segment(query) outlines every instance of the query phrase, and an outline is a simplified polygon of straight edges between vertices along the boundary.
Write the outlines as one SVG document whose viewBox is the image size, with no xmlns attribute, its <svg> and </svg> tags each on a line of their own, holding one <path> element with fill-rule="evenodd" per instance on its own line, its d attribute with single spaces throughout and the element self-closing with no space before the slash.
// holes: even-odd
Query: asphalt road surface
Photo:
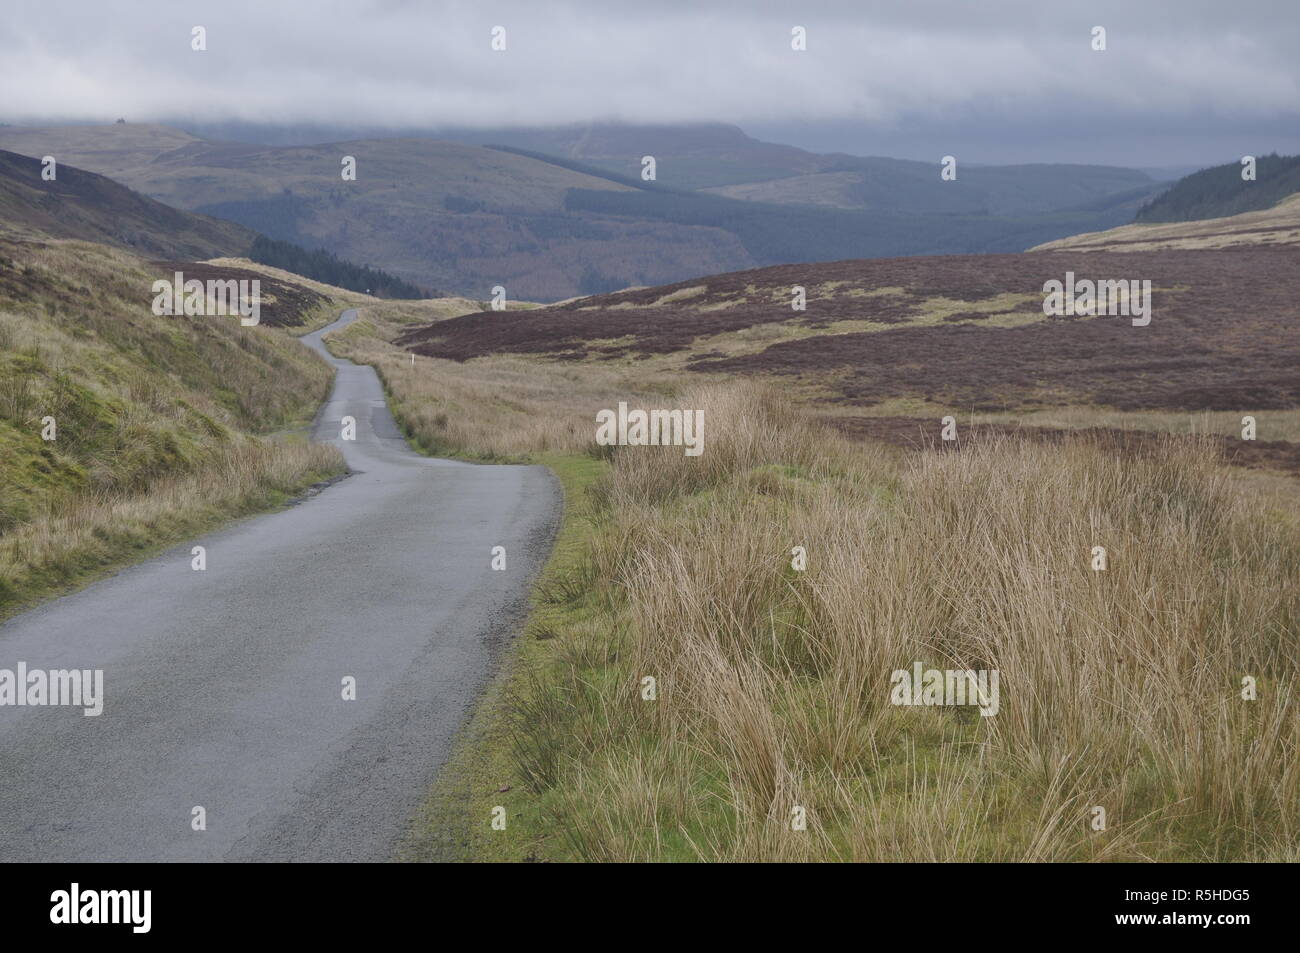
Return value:
<svg viewBox="0 0 1300 953">
<path fill-rule="evenodd" d="M 0 626 L 0 669 L 103 669 L 104 712 L 88 718 L 79 707 L 0 707 L 0 861 L 385 860 L 393 854 L 505 643 L 518 631 L 530 582 L 549 551 L 560 509 L 560 490 L 549 470 L 533 466 L 486 466 L 422 457 L 409 449 L 398 433 L 374 369 L 327 356 L 320 335 L 356 319 L 350 310 L 331 326 L 303 339 L 338 368 L 333 394 L 316 421 L 316 437 L 341 447 L 354 474 L 290 508 L 237 523 L 23 614 Z M 356 441 L 339 440 L 344 415 L 357 419 Z M 191 569 L 193 545 L 206 547 L 206 571 Z M 492 547 L 506 548 L 506 570 L 491 569 Z M 356 678 L 356 700 L 343 699 L 345 677 Z M 204 809 L 207 830 L 193 830 L 196 806 Z"/>
</svg>

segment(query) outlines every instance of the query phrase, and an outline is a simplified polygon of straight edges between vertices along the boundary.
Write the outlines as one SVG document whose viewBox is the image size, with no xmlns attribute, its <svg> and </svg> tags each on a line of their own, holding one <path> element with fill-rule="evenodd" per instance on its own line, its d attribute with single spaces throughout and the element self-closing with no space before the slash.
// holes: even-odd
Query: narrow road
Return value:
<svg viewBox="0 0 1300 953">
<path fill-rule="evenodd" d="M 390 858 L 503 647 L 519 626 L 530 582 L 548 553 L 560 509 L 560 489 L 545 467 L 476 465 L 422 457 L 409 449 L 396 428 L 374 369 L 328 356 L 320 336 L 356 319 L 350 310 L 332 325 L 303 339 L 338 368 L 332 395 L 316 421 L 315 436 L 341 448 L 355 474 L 290 508 L 240 522 L 19 616 L 0 627 L 0 669 L 103 669 L 104 709 L 96 718 L 70 707 L 0 707 L 0 861 L 372 861 Z M 356 441 L 339 441 L 343 416 L 357 419 Z M 506 571 L 490 569 L 493 546 L 506 547 Z M 206 571 L 191 569 L 193 545 L 206 547 Z M 207 830 L 192 829 L 195 807 L 204 808 Z M 343 679 L 356 679 L 356 700 L 344 700 Z"/>
</svg>

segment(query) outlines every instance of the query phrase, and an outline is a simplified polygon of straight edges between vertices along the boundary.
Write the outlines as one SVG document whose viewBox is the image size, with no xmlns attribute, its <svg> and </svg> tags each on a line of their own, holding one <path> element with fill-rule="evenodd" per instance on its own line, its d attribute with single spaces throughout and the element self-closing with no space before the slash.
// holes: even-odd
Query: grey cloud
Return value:
<svg viewBox="0 0 1300 953">
<path fill-rule="evenodd" d="M 1292 2 L 1094 2 L 1089 4 L 932 2 L 906 3 L 628 3 L 319 2 L 248 0 L 189 3 L 172 0 L 11 0 L 0 36 L 0 81 L 5 121 L 130 118 L 340 123 L 404 126 L 492 126 L 612 119 L 649 122 L 711 120 L 763 125 L 852 124 L 863 132 L 960 126 L 972 118 L 1009 142 L 1065 120 L 1135 127 L 1148 123 L 1173 124 L 1194 139 L 1208 118 L 1245 117 L 1261 129 L 1294 127 L 1300 111 L 1300 9 Z M 208 52 L 195 54 L 188 45 L 193 24 L 208 28 Z M 808 51 L 790 51 L 790 28 L 797 23 L 808 28 Z M 489 50 L 489 30 L 505 25 L 509 48 L 504 54 Z M 1108 29 L 1108 51 L 1089 49 L 1089 31 L 1097 24 Z"/>
</svg>

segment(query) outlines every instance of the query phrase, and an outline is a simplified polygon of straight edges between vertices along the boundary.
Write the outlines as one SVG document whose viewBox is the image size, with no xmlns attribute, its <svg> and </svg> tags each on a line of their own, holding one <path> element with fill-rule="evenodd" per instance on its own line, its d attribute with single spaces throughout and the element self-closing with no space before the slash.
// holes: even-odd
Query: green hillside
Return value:
<svg viewBox="0 0 1300 953">
<path fill-rule="evenodd" d="M 288 335 L 270 326 L 242 327 L 238 317 L 160 316 L 151 313 L 152 283 L 163 275 L 160 266 L 105 244 L 45 238 L 33 241 L 0 240 L 0 617 L 20 603 L 229 516 L 263 507 L 340 467 L 334 453 L 318 446 L 273 444 L 256 436 L 310 420 L 331 381 L 330 367 Z M 317 292 L 274 285 L 282 322 L 314 319 L 316 310 L 334 310 L 337 303 Z M 288 306 L 311 313 L 284 314 Z"/>
</svg>

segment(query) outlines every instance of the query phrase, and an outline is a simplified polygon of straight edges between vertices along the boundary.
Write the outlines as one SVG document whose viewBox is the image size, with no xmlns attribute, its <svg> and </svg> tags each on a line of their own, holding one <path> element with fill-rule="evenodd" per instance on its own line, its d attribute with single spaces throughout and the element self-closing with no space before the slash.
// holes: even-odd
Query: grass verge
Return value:
<svg viewBox="0 0 1300 953">
<path fill-rule="evenodd" d="M 335 448 L 315 444 L 283 446 L 251 441 L 207 459 L 195 471 L 159 477 L 142 493 L 117 492 L 75 497 L 54 512 L 12 528 L 0 538 L 0 619 L 7 618 L 32 604 L 73 590 L 128 564 L 146 559 L 177 543 L 236 519 L 281 506 L 312 485 L 343 473 L 344 463 Z"/>
<path fill-rule="evenodd" d="M 565 504 L 563 520 L 550 557 L 536 585 L 532 607 L 522 635 L 507 651 L 499 672 L 480 701 L 416 819 L 411 836 L 397 858 L 406 861 L 464 861 L 509 862 L 565 859 L 563 847 L 552 840 L 544 804 L 518 782 L 515 760 L 517 706 L 521 687 L 553 680 L 563 666 L 562 644 L 555 641 L 556 633 L 594 617 L 597 611 L 582 600 L 551 602 L 545 594 L 561 592 L 589 560 L 592 533 L 590 489 L 607 470 L 607 464 L 584 454 L 539 455 L 534 462 L 548 466 L 562 482 Z M 490 822 L 498 805 L 506 810 L 506 829 L 494 831 Z"/>
</svg>

